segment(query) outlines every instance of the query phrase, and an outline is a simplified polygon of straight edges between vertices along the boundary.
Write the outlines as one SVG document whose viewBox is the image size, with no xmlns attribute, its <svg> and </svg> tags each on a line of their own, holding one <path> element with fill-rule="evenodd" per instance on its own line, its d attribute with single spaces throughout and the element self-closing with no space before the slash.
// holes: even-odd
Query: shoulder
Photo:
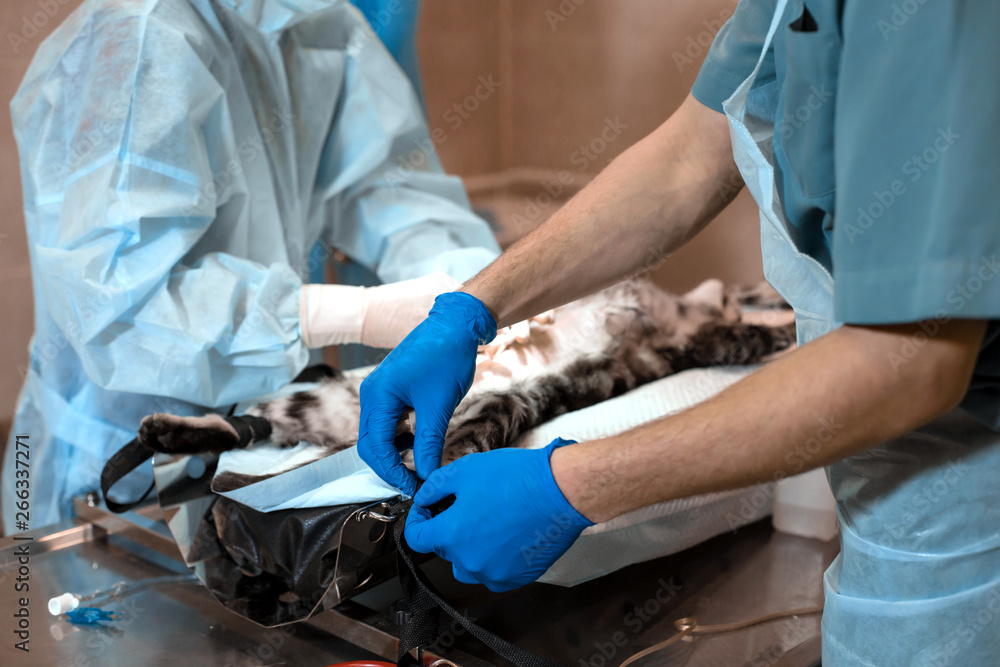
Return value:
<svg viewBox="0 0 1000 667">
<path fill-rule="evenodd" d="M 189 0 L 91 0 L 84 3 L 74 11 L 42 42 L 33 58 L 22 84 L 23 88 L 55 72 L 61 72 L 70 75 L 96 67 L 108 68 L 112 62 L 120 62 L 138 58 L 148 33 L 157 32 L 157 42 L 178 43 L 204 32 L 204 22 Z"/>
<path fill-rule="evenodd" d="M 11 112 L 16 122 L 38 108 L 49 108 L 59 103 L 68 89 L 78 90 L 80 81 L 112 92 L 116 87 L 131 85 L 141 62 L 165 61 L 182 51 L 209 53 L 204 47 L 208 33 L 205 22 L 189 0 L 89 0 L 76 9 L 41 43 L 11 103 Z M 75 85 L 66 88 L 61 82 L 76 81 Z"/>
</svg>

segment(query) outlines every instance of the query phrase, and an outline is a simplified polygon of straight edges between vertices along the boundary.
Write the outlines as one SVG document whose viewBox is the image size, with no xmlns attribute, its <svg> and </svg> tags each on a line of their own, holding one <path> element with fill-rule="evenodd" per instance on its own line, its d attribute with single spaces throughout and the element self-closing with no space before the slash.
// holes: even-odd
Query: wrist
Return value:
<svg viewBox="0 0 1000 667">
<path fill-rule="evenodd" d="M 581 531 L 595 523 L 579 511 L 577 507 L 565 494 L 555 478 L 552 462 L 552 457 L 561 450 L 568 449 L 567 445 L 574 445 L 576 441 L 565 441 L 561 438 L 554 441 L 543 450 L 537 452 L 546 458 L 541 464 L 544 470 L 543 477 L 546 481 L 542 486 L 548 497 L 548 507 L 559 524 L 577 526 Z"/>
<path fill-rule="evenodd" d="M 346 285 L 307 284 L 303 286 L 300 299 L 300 332 L 303 343 L 306 347 L 314 348 L 360 342 L 365 310 L 364 292 L 366 288 Z"/>
<path fill-rule="evenodd" d="M 612 501 L 614 497 L 614 480 L 611 475 L 611 470 L 602 470 L 600 456 L 601 446 L 596 442 L 588 442 L 569 447 L 560 447 L 551 453 L 550 464 L 554 481 L 567 501 L 582 515 L 594 523 L 601 523 L 614 518 L 620 514 Z"/>
<path fill-rule="evenodd" d="M 495 325 L 499 328 L 500 317 L 498 309 L 491 306 L 487 303 L 488 298 L 478 287 L 473 281 L 468 281 L 460 286 L 457 291 L 471 296 L 481 303 L 483 307 L 490 315 L 493 319 Z"/>
<path fill-rule="evenodd" d="M 495 318 L 483 302 L 473 295 L 465 292 L 449 292 L 440 295 L 435 299 L 434 304 L 430 312 L 430 317 L 441 316 L 452 322 L 457 321 L 461 322 L 465 327 L 464 331 L 468 333 L 477 346 L 486 344 L 493 340 L 497 333 L 497 326 Z"/>
<path fill-rule="evenodd" d="M 569 447 L 563 447 L 554 450 L 550 455 L 549 462 L 554 482 L 568 503 L 574 507 L 578 512 L 589 520 L 595 523 L 599 523 L 599 518 L 595 513 L 593 508 L 588 506 L 582 486 L 577 452 Z"/>
</svg>

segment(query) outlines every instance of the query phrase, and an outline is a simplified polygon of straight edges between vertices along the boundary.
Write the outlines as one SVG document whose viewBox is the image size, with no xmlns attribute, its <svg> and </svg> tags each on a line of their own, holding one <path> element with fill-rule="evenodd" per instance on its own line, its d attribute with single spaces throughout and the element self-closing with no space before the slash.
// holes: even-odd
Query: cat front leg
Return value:
<svg viewBox="0 0 1000 667">
<path fill-rule="evenodd" d="M 757 363 L 774 354 L 793 347 L 796 341 L 795 325 L 793 320 L 781 325 L 769 326 L 739 322 L 731 325 L 712 325 L 704 327 L 696 334 L 689 345 L 679 352 L 679 357 L 675 362 L 675 372 L 690 368 L 726 365 L 743 365 Z"/>
<path fill-rule="evenodd" d="M 142 420 L 137 437 L 140 444 L 154 451 L 173 454 L 219 453 L 234 449 L 246 447 L 258 440 L 266 439 L 270 434 L 271 427 L 267 420 L 255 416 L 233 417 L 225 418 L 216 414 L 200 416 L 180 416 L 163 413 L 157 413 L 146 417 Z"/>
<path fill-rule="evenodd" d="M 727 289 L 726 293 L 729 298 L 734 299 L 740 306 L 752 306 L 760 308 L 791 309 L 787 303 L 765 280 L 751 287 L 733 286 Z"/>
</svg>

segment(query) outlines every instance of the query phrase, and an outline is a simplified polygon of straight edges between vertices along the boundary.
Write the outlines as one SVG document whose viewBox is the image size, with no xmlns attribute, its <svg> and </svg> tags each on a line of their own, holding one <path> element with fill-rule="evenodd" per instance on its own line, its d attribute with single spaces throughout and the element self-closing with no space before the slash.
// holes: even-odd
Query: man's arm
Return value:
<svg viewBox="0 0 1000 667">
<path fill-rule="evenodd" d="M 657 264 L 688 241 L 737 195 L 743 184 L 733 158 L 727 119 L 689 95 L 680 108 L 660 127 L 614 160 L 597 178 L 541 226 L 516 244 L 462 288 L 485 303 L 502 327 L 583 296 Z"/>
<path fill-rule="evenodd" d="M 455 578 L 466 583 L 481 583 L 498 592 L 533 582 L 565 552 L 589 525 L 656 502 L 773 480 L 827 464 L 904 433 L 953 408 L 965 394 L 986 328 L 985 321 L 965 320 L 942 325 L 936 336 L 922 340 L 919 354 L 894 369 L 891 359 L 920 329 L 918 324 L 877 327 L 843 327 L 766 366 L 708 401 L 682 413 L 611 438 L 569 446 L 559 439 L 543 449 L 504 449 L 469 455 L 433 472 L 415 496 L 404 534 L 411 547 L 422 552 L 434 552 L 452 563 Z M 435 516 L 431 508 L 450 496 L 453 504 Z M 823 446 L 799 453 L 810 438 Z"/>
<path fill-rule="evenodd" d="M 613 437 L 556 450 L 551 457 L 553 476 L 568 501 L 588 519 L 598 522 L 653 503 L 778 479 L 834 462 L 912 430 L 955 407 L 966 393 L 986 328 L 985 320 L 957 320 L 941 325 L 940 331 L 922 346 L 918 355 L 894 369 L 889 357 L 922 328 L 915 324 L 872 327 L 844 326 L 770 364 L 707 401 L 681 413 Z M 808 461 L 795 454 L 797 447 L 820 434 L 832 435 Z"/>
<path fill-rule="evenodd" d="M 604 172 L 553 217 L 456 292 L 439 296 L 427 318 L 411 332 L 361 384 L 358 454 L 383 479 L 410 495 L 416 492 L 417 480 L 404 466 L 394 444 L 397 421 L 407 408 L 413 408 L 417 417 L 413 448 L 417 477 L 424 479 L 439 467 L 444 438 L 452 413 L 471 385 L 477 347 L 495 337 L 497 326 L 504 326 L 585 295 L 637 271 L 652 267 L 698 232 L 743 186 L 732 156 L 727 119 L 689 96 L 678 111 L 662 126 L 616 159 Z"/>
</svg>

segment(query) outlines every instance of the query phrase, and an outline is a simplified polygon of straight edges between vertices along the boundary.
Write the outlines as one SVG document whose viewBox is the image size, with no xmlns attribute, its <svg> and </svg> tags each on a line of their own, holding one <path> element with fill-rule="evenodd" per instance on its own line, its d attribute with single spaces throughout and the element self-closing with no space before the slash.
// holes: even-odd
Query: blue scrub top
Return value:
<svg viewBox="0 0 1000 667">
<path fill-rule="evenodd" d="M 377 35 L 410 80 L 418 97 L 423 105 L 423 92 L 416 47 L 416 34 L 420 8 L 420 0 L 351 0 L 352 4 L 359 8 Z"/>
<path fill-rule="evenodd" d="M 834 276 L 834 316 L 837 321 L 861 325 L 926 321 L 925 329 L 931 337 L 950 318 L 991 320 L 964 408 L 992 427 L 1000 427 L 1000 197 L 1000 60 L 1000 3 L 925 2 L 921 0 L 790 0 L 755 86 L 777 86 L 777 109 L 754 111 L 759 115 L 773 114 L 776 184 L 798 248 L 824 264 Z M 743 0 L 715 39 L 692 91 L 700 102 L 721 112 L 722 104 L 751 73 L 757 63 L 777 0 Z M 926 339 L 919 335 L 886 361 L 889 368 L 919 361 L 918 351 Z"/>
</svg>

